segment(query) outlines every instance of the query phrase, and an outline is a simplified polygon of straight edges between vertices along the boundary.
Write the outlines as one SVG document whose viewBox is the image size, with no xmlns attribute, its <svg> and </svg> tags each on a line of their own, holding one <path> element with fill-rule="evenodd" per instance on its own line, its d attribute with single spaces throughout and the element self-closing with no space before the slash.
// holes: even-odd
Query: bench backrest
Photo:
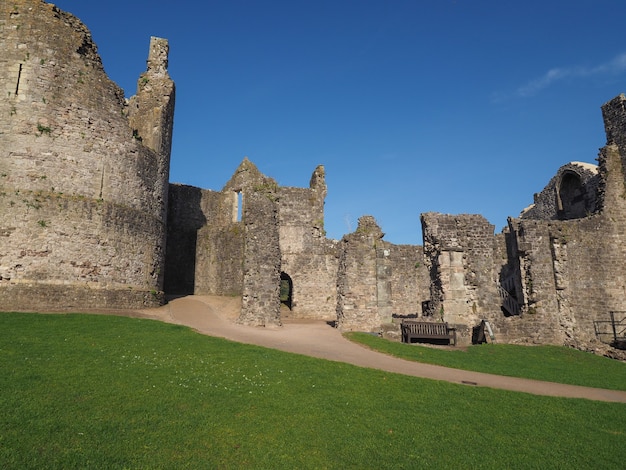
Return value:
<svg viewBox="0 0 626 470">
<path fill-rule="evenodd" d="M 444 336 L 448 334 L 448 324 L 439 322 L 402 322 L 402 328 L 412 334 L 423 335 L 440 335 Z"/>
</svg>

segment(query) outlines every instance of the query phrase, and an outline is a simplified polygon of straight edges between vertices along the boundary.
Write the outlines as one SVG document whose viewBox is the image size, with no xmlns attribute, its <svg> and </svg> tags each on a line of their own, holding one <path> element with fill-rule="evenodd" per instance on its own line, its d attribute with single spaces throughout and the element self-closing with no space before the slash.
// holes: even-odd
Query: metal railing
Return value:
<svg viewBox="0 0 626 470">
<path fill-rule="evenodd" d="M 597 320 L 593 322 L 596 336 L 601 341 L 608 344 L 615 345 L 626 341 L 626 311 L 609 311 L 609 320 Z"/>
<path fill-rule="evenodd" d="M 501 283 L 498 283 L 497 286 L 500 297 L 502 301 L 502 307 L 511 315 L 521 315 L 521 307 L 518 301 L 511 293 L 512 290 L 514 290 L 514 279 L 515 278 L 511 277 L 506 279 Z"/>
</svg>

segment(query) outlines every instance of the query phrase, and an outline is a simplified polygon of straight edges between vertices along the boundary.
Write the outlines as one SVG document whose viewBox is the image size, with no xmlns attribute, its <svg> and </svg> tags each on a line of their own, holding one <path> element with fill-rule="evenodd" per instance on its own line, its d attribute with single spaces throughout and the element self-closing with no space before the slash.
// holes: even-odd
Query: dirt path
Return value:
<svg viewBox="0 0 626 470">
<path fill-rule="evenodd" d="M 343 338 L 340 332 L 321 321 L 286 320 L 284 326 L 277 328 L 261 328 L 238 325 L 234 322 L 238 315 L 241 301 L 237 298 L 209 296 L 189 296 L 172 300 L 162 308 L 140 311 L 140 316 L 188 326 L 203 334 L 309 356 L 407 375 L 468 385 L 494 388 L 543 395 L 626 403 L 626 392 L 592 388 L 495 375 L 461 370 L 403 360 L 370 350 Z"/>
</svg>

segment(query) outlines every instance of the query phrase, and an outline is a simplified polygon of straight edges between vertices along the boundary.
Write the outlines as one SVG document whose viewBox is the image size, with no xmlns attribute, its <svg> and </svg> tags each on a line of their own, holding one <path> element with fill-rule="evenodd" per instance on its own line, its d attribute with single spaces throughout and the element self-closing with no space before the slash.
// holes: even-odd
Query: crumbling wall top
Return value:
<svg viewBox="0 0 626 470">
<path fill-rule="evenodd" d="M 624 142 L 625 134 L 624 129 L 626 129 L 626 97 L 623 93 L 601 106 L 606 135 L 607 145 L 615 144 L 620 145 Z"/>
<path fill-rule="evenodd" d="M 169 47 L 167 39 L 155 37 L 150 37 L 150 43 L 149 54 L 147 62 L 147 71 L 153 74 L 158 75 L 158 74 L 167 75 Z"/>
<path fill-rule="evenodd" d="M 584 217 L 600 210 L 598 191 L 599 179 L 598 166 L 593 164 L 581 162 L 571 162 L 559 168 L 555 175 L 541 192 L 535 194 L 533 204 L 522 211 L 520 215 L 521 219 L 554 220 L 566 220 Z"/>
</svg>

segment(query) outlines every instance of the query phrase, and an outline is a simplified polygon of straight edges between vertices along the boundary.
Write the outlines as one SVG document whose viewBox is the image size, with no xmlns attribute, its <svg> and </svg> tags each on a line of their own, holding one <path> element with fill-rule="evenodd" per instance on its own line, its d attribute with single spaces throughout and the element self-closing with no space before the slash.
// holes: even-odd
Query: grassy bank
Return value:
<svg viewBox="0 0 626 470">
<path fill-rule="evenodd" d="M 152 321 L 110 316 L 0 314 L 0 467 L 18 469 L 35 468 L 361 468 L 623 468 L 626 405 L 544 397 L 437 382 L 387 373 L 206 337 L 185 328 Z"/>
<path fill-rule="evenodd" d="M 626 390 L 626 363 L 569 348 L 556 346 L 527 346 L 500 344 L 486 344 L 470 346 L 464 349 L 445 349 L 390 341 L 370 334 L 353 332 L 344 334 L 347 338 L 375 350 L 401 358 L 415 361 L 467 370 L 569 384 L 617 390 Z"/>
</svg>

